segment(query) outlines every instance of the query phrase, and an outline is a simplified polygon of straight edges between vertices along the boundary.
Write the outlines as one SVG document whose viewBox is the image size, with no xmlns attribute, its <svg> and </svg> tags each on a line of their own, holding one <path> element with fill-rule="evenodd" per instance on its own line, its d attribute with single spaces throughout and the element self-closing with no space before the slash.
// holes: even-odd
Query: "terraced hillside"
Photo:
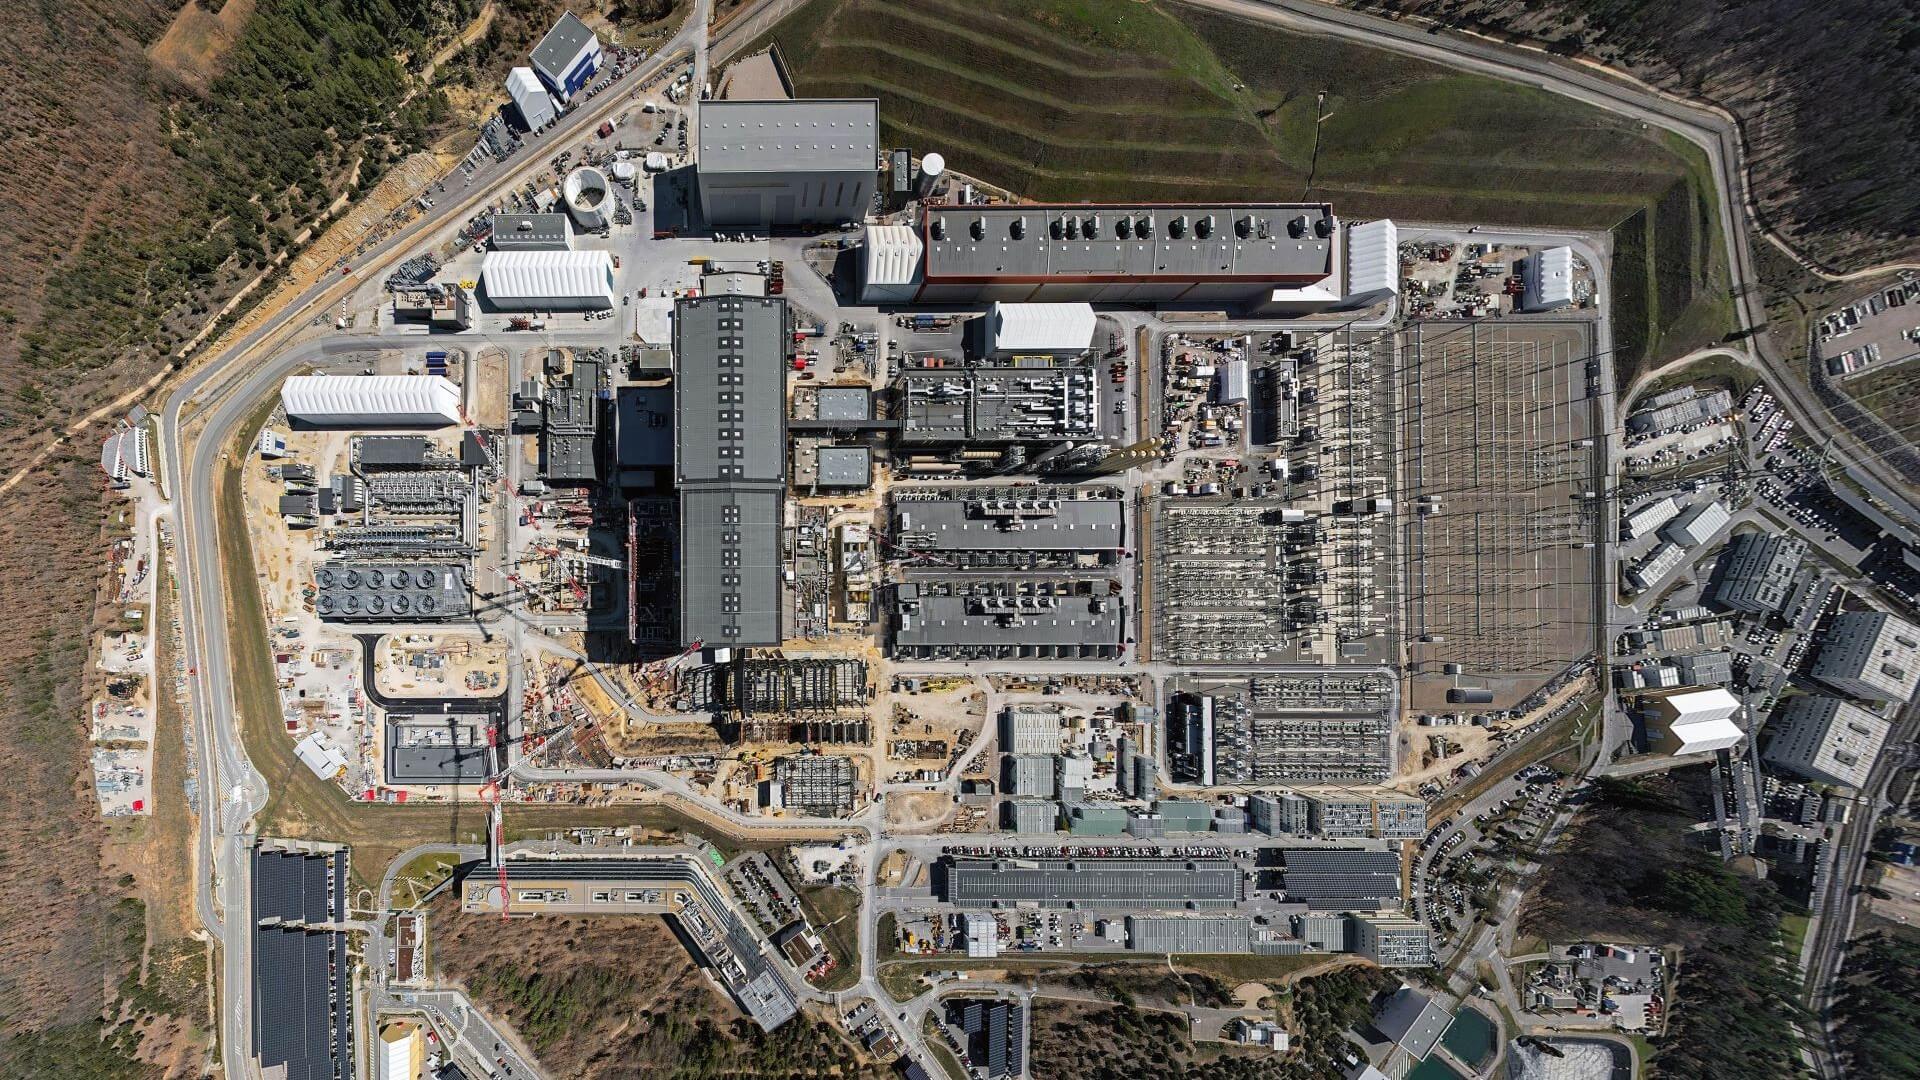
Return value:
<svg viewBox="0 0 1920 1080">
<path fill-rule="evenodd" d="M 954 168 L 1035 200 L 1328 199 L 1346 216 L 1595 228 L 1626 227 L 1619 240 L 1627 257 L 1615 286 L 1625 380 L 1644 354 L 1660 359 L 1723 335 L 1730 322 L 1721 255 L 1708 240 L 1713 204 L 1704 184 L 1705 162 L 1688 148 L 1621 119 L 1527 87 L 1461 74 L 1382 51 L 1282 31 L 1176 3 L 1121 0 L 811 0 L 772 31 L 806 96 L 879 96 L 885 143 L 941 152 Z"/>
</svg>

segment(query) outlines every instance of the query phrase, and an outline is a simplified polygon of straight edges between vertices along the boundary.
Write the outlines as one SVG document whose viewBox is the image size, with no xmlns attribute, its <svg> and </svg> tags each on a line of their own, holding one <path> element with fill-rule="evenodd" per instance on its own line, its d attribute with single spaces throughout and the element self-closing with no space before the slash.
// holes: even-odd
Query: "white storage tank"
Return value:
<svg viewBox="0 0 1920 1080">
<path fill-rule="evenodd" d="M 568 175 L 563 185 L 563 200 L 568 211 L 583 230 L 596 230 L 606 226 L 611 219 L 614 199 L 608 177 L 598 169 L 590 166 L 583 166 Z"/>
<path fill-rule="evenodd" d="M 936 152 L 930 152 L 923 157 L 919 175 L 915 187 L 916 197 L 923 198 L 930 197 L 945 174 L 944 156 Z"/>
</svg>

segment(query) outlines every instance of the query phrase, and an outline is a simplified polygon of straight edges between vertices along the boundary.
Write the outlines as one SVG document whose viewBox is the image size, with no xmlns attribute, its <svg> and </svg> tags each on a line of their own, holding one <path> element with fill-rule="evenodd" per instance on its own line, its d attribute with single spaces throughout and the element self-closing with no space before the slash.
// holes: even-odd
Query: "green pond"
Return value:
<svg viewBox="0 0 1920 1080">
<path fill-rule="evenodd" d="M 1406 1080 L 1466 1080 L 1458 1072 L 1446 1064 L 1436 1055 L 1430 1055 L 1407 1073 Z"/>
<path fill-rule="evenodd" d="M 1496 1031 L 1494 1023 L 1479 1010 L 1463 1006 L 1456 1013 L 1454 1019 L 1443 1034 L 1441 1044 L 1459 1060 L 1476 1068 L 1482 1068 L 1492 1053 L 1495 1045 Z"/>
</svg>

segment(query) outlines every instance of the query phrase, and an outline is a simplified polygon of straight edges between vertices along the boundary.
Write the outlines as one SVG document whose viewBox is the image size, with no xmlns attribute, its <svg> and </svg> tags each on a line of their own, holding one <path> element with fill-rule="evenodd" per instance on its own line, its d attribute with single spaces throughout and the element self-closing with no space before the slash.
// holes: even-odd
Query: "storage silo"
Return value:
<svg viewBox="0 0 1920 1080">
<path fill-rule="evenodd" d="M 924 199 L 931 196 L 945 175 L 945 165 L 943 156 L 936 152 L 929 152 L 922 159 L 921 166 L 915 189 L 916 197 Z"/>
<path fill-rule="evenodd" d="M 584 165 L 567 176 L 563 186 L 563 197 L 568 211 L 583 230 L 596 230 L 606 226 L 610 221 L 614 198 L 606 175 L 596 168 Z"/>
</svg>

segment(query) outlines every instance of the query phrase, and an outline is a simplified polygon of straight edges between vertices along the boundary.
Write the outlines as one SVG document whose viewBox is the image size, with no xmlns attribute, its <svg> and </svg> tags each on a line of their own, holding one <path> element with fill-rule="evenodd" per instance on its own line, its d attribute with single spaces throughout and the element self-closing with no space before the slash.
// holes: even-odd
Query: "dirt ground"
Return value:
<svg viewBox="0 0 1920 1080">
<path fill-rule="evenodd" d="M 485 697 L 497 695 L 505 675 L 505 642 L 499 639 L 488 642 L 476 634 L 438 634 L 430 635 L 390 635 L 381 642 L 376 673 L 381 691 L 387 695 L 417 697 Z M 425 654 L 436 654 L 443 660 L 440 667 L 415 667 L 410 661 Z M 485 681 L 485 685 L 469 686 L 468 676 Z"/>
<path fill-rule="evenodd" d="M 235 42 L 256 6 L 255 0 L 229 0 L 220 7 L 217 14 L 210 13 L 196 0 L 190 0 L 177 14 L 164 35 L 147 49 L 147 54 L 156 67 L 169 73 L 194 90 L 203 94 L 220 71 L 220 61 Z"/>
<path fill-rule="evenodd" d="M 888 796 L 886 804 L 887 822 L 890 827 L 906 829 L 933 827 L 941 823 L 953 810 L 955 802 L 952 796 L 942 793 L 896 793 Z"/>
<path fill-rule="evenodd" d="M 475 417 L 475 423 L 482 427 L 503 428 L 507 422 L 506 412 L 509 398 L 508 377 L 509 358 L 505 349 L 491 347 L 480 350 L 475 359 L 477 374 Z"/>
</svg>

